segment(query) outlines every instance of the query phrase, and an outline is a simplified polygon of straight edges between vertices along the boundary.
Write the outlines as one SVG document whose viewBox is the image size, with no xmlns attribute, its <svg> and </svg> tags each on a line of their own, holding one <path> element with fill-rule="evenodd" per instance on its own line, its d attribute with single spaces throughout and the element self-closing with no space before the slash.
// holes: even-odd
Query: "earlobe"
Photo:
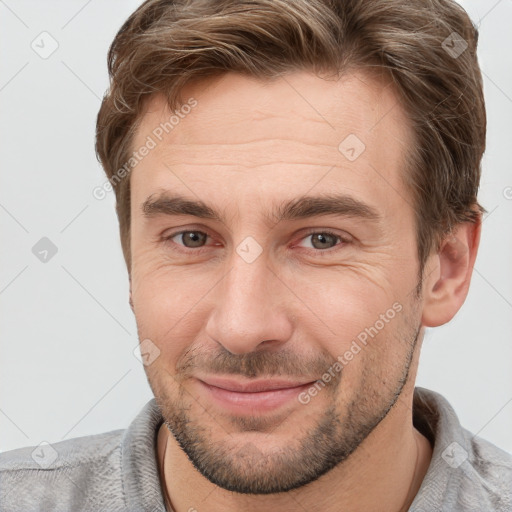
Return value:
<svg viewBox="0 0 512 512">
<path fill-rule="evenodd" d="M 422 324 L 427 327 L 434 327 L 442 325 L 450 321 L 458 311 L 464 302 L 467 296 L 480 239 L 481 227 L 481 217 L 476 223 L 466 222 L 461 224 L 449 235 L 443 241 L 439 251 L 432 259 L 432 263 L 425 282 Z"/>
</svg>

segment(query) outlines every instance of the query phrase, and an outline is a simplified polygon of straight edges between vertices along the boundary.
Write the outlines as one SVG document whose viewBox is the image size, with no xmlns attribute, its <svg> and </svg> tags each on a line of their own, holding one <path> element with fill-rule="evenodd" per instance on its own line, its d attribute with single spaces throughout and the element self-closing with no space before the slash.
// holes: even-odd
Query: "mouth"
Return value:
<svg viewBox="0 0 512 512">
<path fill-rule="evenodd" d="M 290 403 L 293 399 L 298 404 L 298 395 L 312 385 L 316 380 L 296 381 L 282 379 L 238 380 L 230 378 L 208 377 L 195 378 L 200 388 L 200 393 L 205 396 L 207 401 L 225 410 L 239 414 L 250 414 L 271 411 Z"/>
</svg>

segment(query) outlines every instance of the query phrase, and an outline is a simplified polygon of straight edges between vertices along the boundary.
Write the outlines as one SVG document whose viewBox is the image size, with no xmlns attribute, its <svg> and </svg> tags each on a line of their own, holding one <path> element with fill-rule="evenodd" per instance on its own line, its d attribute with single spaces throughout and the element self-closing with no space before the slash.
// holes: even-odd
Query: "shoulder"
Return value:
<svg viewBox="0 0 512 512">
<path fill-rule="evenodd" d="M 512 455 L 508 453 L 486 440 L 474 435 L 466 429 L 462 429 L 467 449 L 462 452 L 462 457 L 467 457 L 467 461 L 462 462 L 460 468 L 464 475 L 463 482 L 468 492 L 480 489 L 483 498 L 488 510 L 505 511 L 512 511 Z"/>
<path fill-rule="evenodd" d="M 415 426 L 430 440 L 433 447 L 432 460 L 419 492 L 411 510 L 422 511 L 428 510 L 435 512 L 447 510 L 462 512 L 484 511 L 489 512 L 512 512 L 512 455 L 508 453 L 486 440 L 481 438 L 462 427 L 454 410 L 442 395 L 426 389 L 416 387 L 414 398 Z"/>
<path fill-rule="evenodd" d="M 93 510 L 95 502 L 105 504 L 105 498 L 112 497 L 112 510 L 116 510 L 115 501 L 122 500 L 121 463 L 121 442 L 124 430 L 117 430 L 100 434 L 75 438 L 50 444 L 44 443 L 37 446 L 30 446 L 5 452 L 0 454 L 0 508 L 4 510 L 71 510 L 84 509 L 84 503 Z"/>
<path fill-rule="evenodd" d="M 115 431 L 70 439 L 54 443 L 43 443 L 37 446 L 29 446 L 0 453 L 0 470 L 2 474 L 14 471 L 29 470 L 49 470 L 56 471 L 98 461 L 107 458 L 118 448 L 124 429 Z"/>
</svg>

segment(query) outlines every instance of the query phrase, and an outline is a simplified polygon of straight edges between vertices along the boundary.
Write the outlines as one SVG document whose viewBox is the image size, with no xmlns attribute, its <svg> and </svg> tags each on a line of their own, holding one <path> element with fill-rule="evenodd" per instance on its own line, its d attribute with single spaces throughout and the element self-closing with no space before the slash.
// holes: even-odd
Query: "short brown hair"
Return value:
<svg viewBox="0 0 512 512">
<path fill-rule="evenodd" d="M 108 54 L 110 85 L 99 110 L 96 131 L 96 153 L 110 182 L 131 157 L 133 137 L 141 118 L 144 101 L 156 93 L 164 93 L 172 112 L 182 104 L 181 89 L 192 80 L 234 71 L 263 79 L 271 79 L 298 70 L 340 74 L 350 69 L 384 72 L 393 84 L 403 107 L 411 121 L 415 143 L 405 154 L 406 167 L 401 171 L 415 211 L 417 247 L 421 273 L 428 256 L 454 226 L 462 222 L 477 222 L 485 211 L 477 202 L 481 160 L 485 147 L 486 117 L 481 75 L 476 54 L 478 31 L 462 7 L 450 0 L 259 0 L 146 0 L 127 20 L 116 35 Z M 118 181 L 115 191 L 123 252 L 129 273 L 131 269 L 130 242 L 130 176 Z"/>
</svg>

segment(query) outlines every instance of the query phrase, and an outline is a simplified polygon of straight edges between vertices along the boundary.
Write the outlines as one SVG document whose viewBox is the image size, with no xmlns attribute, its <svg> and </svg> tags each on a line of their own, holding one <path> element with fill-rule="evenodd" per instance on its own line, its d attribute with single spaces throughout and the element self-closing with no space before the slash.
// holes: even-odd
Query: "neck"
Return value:
<svg viewBox="0 0 512 512">
<path fill-rule="evenodd" d="M 342 502 L 345 509 L 355 512 L 374 510 L 389 512 L 407 511 L 420 487 L 429 465 L 432 453 L 429 441 L 412 426 L 412 391 L 408 401 L 403 395 L 385 418 L 347 459 L 314 482 L 289 492 L 269 495 L 248 495 L 229 492 L 211 483 L 196 470 L 165 425 L 160 428 L 158 439 L 158 456 L 162 487 L 171 498 L 167 507 L 175 512 L 186 512 L 190 510 L 203 508 L 207 502 L 210 512 L 228 512 L 240 510 L 255 511 L 270 508 L 286 512 L 296 511 L 298 507 L 306 509 L 320 509 L 326 512 L 339 510 Z"/>
</svg>

